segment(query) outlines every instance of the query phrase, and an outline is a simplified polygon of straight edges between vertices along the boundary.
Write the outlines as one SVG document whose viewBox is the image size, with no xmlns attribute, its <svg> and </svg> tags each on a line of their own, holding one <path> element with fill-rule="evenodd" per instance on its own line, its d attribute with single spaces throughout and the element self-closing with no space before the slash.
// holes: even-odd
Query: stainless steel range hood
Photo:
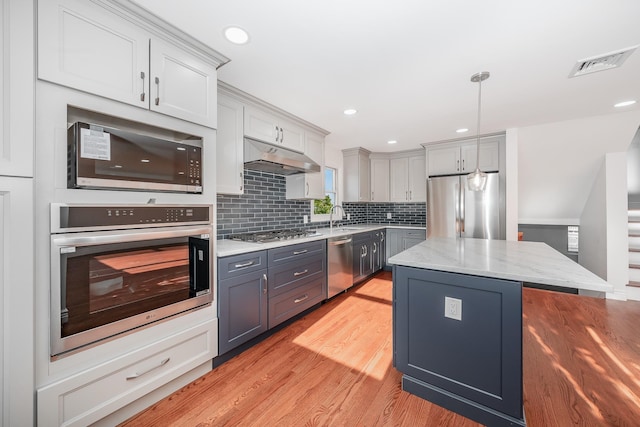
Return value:
<svg viewBox="0 0 640 427">
<path fill-rule="evenodd" d="M 263 171 L 281 175 L 288 175 L 312 172 L 321 172 L 321 167 L 307 156 L 282 147 L 276 146 L 251 139 L 245 137 L 244 142 L 244 165 L 246 169 Z"/>
</svg>

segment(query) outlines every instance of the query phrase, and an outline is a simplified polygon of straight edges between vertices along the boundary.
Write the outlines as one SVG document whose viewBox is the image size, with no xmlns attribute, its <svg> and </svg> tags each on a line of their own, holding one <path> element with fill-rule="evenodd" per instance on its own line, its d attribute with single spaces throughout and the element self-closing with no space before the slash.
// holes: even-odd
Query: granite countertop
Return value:
<svg viewBox="0 0 640 427">
<path fill-rule="evenodd" d="M 236 255 L 290 245 L 309 242 L 319 240 L 340 236 L 365 232 L 388 228 L 407 229 L 421 229 L 425 231 L 426 227 L 422 226 L 386 225 L 388 224 L 359 224 L 355 225 L 350 225 L 339 227 L 334 226 L 332 230 L 328 228 L 321 228 L 317 229 L 318 234 L 314 236 L 274 242 L 260 243 L 234 241 L 227 239 L 216 240 L 216 255 L 220 257 Z"/>
<path fill-rule="evenodd" d="M 489 277 L 600 292 L 613 292 L 613 286 L 580 265 L 544 243 L 533 242 L 455 238 L 431 238 L 390 258 L 388 263 L 397 265 Z"/>
</svg>

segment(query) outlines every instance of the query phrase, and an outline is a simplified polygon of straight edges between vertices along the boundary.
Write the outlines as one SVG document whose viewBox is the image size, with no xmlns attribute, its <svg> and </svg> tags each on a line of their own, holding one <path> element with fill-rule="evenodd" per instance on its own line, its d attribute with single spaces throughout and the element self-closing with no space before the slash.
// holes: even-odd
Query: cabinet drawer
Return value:
<svg viewBox="0 0 640 427">
<path fill-rule="evenodd" d="M 292 289 L 275 297 L 269 299 L 269 329 L 277 325 L 309 308 L 323 300 L 326 294 L 324 278 L 317 277 L 306 281 Z"/>
<path fill-rule="evenodd" d="M 282 263 L 303 258 L 316 254 L 325 254 L 326 240 L 320 240 L 311 242 L 298 244 L 268 250 L 268 262 L 270 267 Z"/>
<path fill-rule="evenodd" d="M 218 261 L 218 279 L 220 280 L 256 271 L 267 267 L 267 251 L 259 251 L 245 254 L 219 258 Z"/>
<path fill-rule="evenodd" d="M 305 281 L 312 277 L 319 277 L 324 279 L 326 270 L 326 258 L 324 254 L 320 254 L 298 261 L 291 262 L 276 266 L 268 269 L 268 291 L 270 297 L 278 295 L 298 285 L 300 282 Z"/>
<path fill-rule="evenodd" d="M 207 361 L 216 354 L 216 338 L 217 322 L 210 321 L 179 334 L 169 337 L 161 342 L 126 355 L 92 369 L 49 385 L 37 391 L 38 424 L 42 426 L 86 426 L 97 421 Z"/>
</svg>

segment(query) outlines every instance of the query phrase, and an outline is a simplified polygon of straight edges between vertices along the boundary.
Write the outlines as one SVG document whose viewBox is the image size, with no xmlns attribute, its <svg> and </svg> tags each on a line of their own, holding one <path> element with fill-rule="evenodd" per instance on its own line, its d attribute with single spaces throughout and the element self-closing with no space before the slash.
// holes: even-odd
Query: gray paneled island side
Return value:
<svg viewBox="0 0 640 427">
<path fill-rule="evenodd" d="M 544 243 L 475 239 L 431 238 L 389 259 L 393 267 L 393 326 L 394 366 L 403 373 L 402 384 L 404 390 L 486 425 L 495 426 L 526 426 L 523 409 L 522 382 L 522 286 L 525 282 L 600 292 L 612 291 L 614 287 Z"/>
</svg>

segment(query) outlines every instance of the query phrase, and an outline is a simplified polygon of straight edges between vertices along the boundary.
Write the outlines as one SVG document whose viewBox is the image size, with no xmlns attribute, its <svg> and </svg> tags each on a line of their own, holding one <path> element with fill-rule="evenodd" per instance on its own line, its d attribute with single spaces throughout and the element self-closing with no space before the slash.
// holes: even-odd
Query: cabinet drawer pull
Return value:
<svg viewBox="0 0 640 427">
<path fill-rule="evenodd" d="M 254 261 L 249 261 L 245 263 L 235 264 L 235 268 L 242 268 L 250 266 L 254 264 Z"/>
<path fill-rule="evenodd" d="M 155 83 L 157 87 L 157 96 L 155 99 L 155 105 L 159 105 L 159 95 L 160 91 L 159 87 L 160 85 L 159 80 L 160 82 L 159 77 L 155 77 Z"/>
<path fill-rule="evenodd" d="M 275 126 L 276 132 L 276 139 L 275 137 L 276 142 L 279 142 L 280 136 L 280 132 L 278 126 Z"/>
<path fill-rule="evenodd" d="M 140 77 L 142 81 L 142 92 L 140 95 L 140 101 L 144 102 L 146 93 L 145 92 L 145 74 L 142 70 L 140 73 Z"/>
<path fill-rule="evenodd" d="M 165 365 L 170 361 L 170 357 L 166 357 L 168 358 L 162 360 L 159 364 L 141 372 L 137 372 L 134 374 L 130 376 L 126 377 L 126 380 L 132 380 L 142 376 L 148 373 Z"/>
<path fill-rule="evenodd" d="M 308 269 L 306 269 L 300 272 L 296 272 L 293 274 L 295 277 L 303 275 L 308 273 Z"/>
<path fill-rule="evenodd" d="M 267 295 L 268 283 L 268 278 L 266 273 L 264 274 L 263 275 L 263 294 Z"/>
<path fill-rule="evenodd" d="M 294 250 L 293 255 L 297 255 L 307 253 L 308 251 L 307 249 L 303 249 L 305 250 L 295 251 Z"/>
<path fill-rule="evenodd" d="M 284 135 L 283 129 L 280 126 L 280 142 L 283 143 Z"/>
<path fill-rule="evenodd" d="M 296 304 L 301 302 L 307 299 L 308 299 L 308 294 L 305 294 L 305 295 L 301 297 L 294 300 L 294 304 L 295 302 Z"/>
</svg>

